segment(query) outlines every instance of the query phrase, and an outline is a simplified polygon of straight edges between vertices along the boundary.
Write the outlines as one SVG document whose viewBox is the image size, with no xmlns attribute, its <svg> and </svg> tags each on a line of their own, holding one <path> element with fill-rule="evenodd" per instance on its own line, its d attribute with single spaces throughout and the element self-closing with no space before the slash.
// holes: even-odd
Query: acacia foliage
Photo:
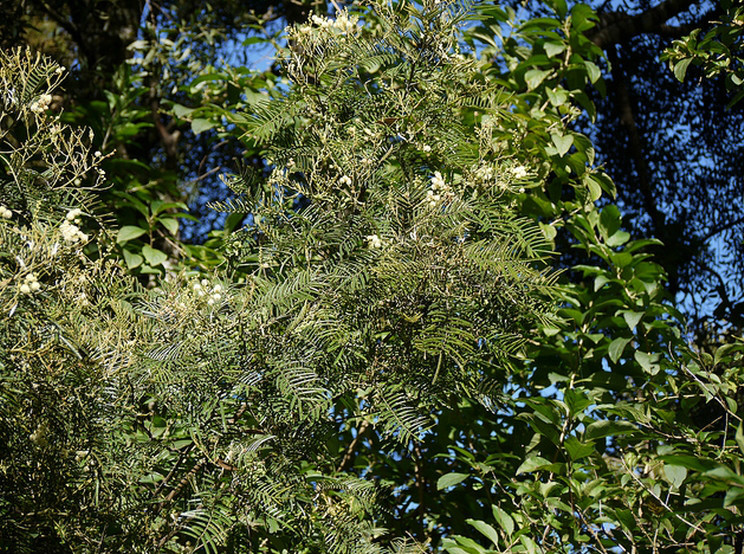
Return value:
<svg viewBox="0 0 744 554">
<path fill-rule="evenodd" d="M 229 180 L 237 195 L 214 206 L 250 217 L 225 246 L 223 271 L 173 272 L 143 291 L 111 261 L 113 240 L 88 188 L 95 188 L 100 160 L 83 132 L 64 130 L 49 110 L 58 67 L 40 58 L 18 53 L 6 57 L 3 118 L 3 169 L 2 272 L 1 430 L 12 451 L 2 459 L 2 544 L 12 551 L 333 551 L 417 551 L 396 538 L 412 535 L 426 547 L 461 552 L 661 550 L 734 551 L 741 524 L 741 344 L 734 342 L 708 356 L 688 350 L 678 316 L 663 292 L 663 272 L 645 251 L 654 241 L 631 240 L 615 207 L 594 205 L 613 183 L 594 167 L 592 143 L 568 126 L 590 103 L 584 88 L 601 82 L 594 48 L 586 37 L 595 16 L 581 5 L 555 19 L 530 22 L 487 53 L 502 56 L 509 70 L 473 59 L 464 46 L 509 23 L 513 14 L 487 5 L 476 12 L 480 23 L 461 35 L 454 27 L 468 15 L 460 4 L 430 2 L 421 9 L 402 3 L 363 13 L 365 25 L 346 12 L 292 29 L 282 63 L 291 81 L 237 114 L 206 105 L 197 112 L 209 123 L 224 125 L 224 117 L 267 162 L 267 173 L 247 171 Z M 549 249 L 573 243 L 581 261 L 557 288 L 545 259 Z M 139 249 L 162 267 L 162 253 L 144 242 Z M 549 306 L 558 300 L 558 319 Z"/>
<path fill-rule="evenodd" d="M 513 199 L 534 172 L 501 148 L 498 136 L 509 116 L 498 88 L 479 80 L 476 62 L 459 54 L 455 25 L 464 14 L 457 6 L 431 6 L 422 11 L 410 6 L 380 10 L 381 35 L 372 37 L 347 14 L 293 29 L 286 67 L 291 81 L 288 91 L 239 121 L 251 138 L 264 144 L 273 172 L 231 181 L 239 196 L 221 206 L 247 208 L 254 222 L 234 236 L 225 253 L 237 270 L 221 274 L 173 274 L 150 290 L 140 290 L 112 259 L 112 238 L 85 189 L 95 189 L 105 176 L 86 130 L 71 131 L 48 109 L 62 69 L 45 59 L 18 50 L 5 56 L 3 191 L 9 200 L 2 223 L 4 297 L 2 419 L 5 438 L 12 448 L 4 460 L 3 540 L 17 551 L 174 551 L 274 548 L 344 551 L 402 550 L 405 546 L 376 525 L 380 487 L 365 476 L 344 475 L 328 446 L 339 426 L 364 419 L 392 443 L 414 439 L 430 424 L 429 413 L 459 394 L 476 394 L 485 381 L 495 387 L 510 373 L 510 356 L 522 349 L 529 330 L 551 319 L 549 296 L 553 279 L 545 263 L 547 241 L 535 222 L 515 216 Z M 159 259 L 157 250 L 144 247 L 143 256 Z"/>
</svg>

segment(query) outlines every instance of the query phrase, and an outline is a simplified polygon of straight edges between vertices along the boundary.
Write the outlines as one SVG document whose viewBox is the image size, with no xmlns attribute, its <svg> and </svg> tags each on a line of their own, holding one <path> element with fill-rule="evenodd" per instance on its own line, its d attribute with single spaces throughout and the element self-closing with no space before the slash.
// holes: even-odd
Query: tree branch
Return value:
<svg viewBox="0 0 744 554">
<path fill-rule="evenodd" d="M 605 50 L 610 46 L 626 42 L 631 38 L 640 34 L 649 33 L 659 33 L 662 28 L 669 26 L 662 25 L 669 19 L 687 10 L 697 0 L 666 0 L 657 6 L 637 15 L 633 16 L 618 12 L 612 12 L 600 14 L 600 23 L 598 31 L 590 37 L 593 43 Z"/>
<path fill-rule="evenodd" d="M 357 445 L 361 439 L 363 434 L 366 432 L 369 426 L 369 422 L 364 420 L 357 431 L 356 437 L 352 441 L 349 445 L 342 460 L 337 469 L 337 473 L 345 470 L 352 460 L 354 456 L 355 450 Z"/>
<path fill-rule="evenodd" d="M 641 132 L 637 126 L 634 114 L 634 108 L 627 82 L 627 79 L 614 47 L 607 52 L 612 65 L 612 73 L 616 105 L 621 123 L 627 130 L 631 154 L 638 174 L 638 185 L 643 198 L 643 205 L 652 222 L 655 235 L 663 239 L 665 234 L 665 216 L 657 207 L 651 183 L 648 165 L 644 153 L 644 147 Z"/>
</svg>

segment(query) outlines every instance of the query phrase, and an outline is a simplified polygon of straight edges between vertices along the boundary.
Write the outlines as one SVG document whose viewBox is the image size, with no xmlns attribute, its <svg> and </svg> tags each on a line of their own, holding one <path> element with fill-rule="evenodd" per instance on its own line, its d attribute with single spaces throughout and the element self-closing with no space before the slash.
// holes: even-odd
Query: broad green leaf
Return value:
<svg viewBox="0 0 744 554">
<path fill-rule="evenodd" d="M 123 243 L 135 239 L 147 233 L 146 230 L 136 226 L 124 226 L 118 231 L 117 238 L 117 243 Z"/>
<path fill-rule="evenodd" d="M 600 70 L 597 65 L 592 62 L 588 60 L 584 60 L 584 64 L 586 68 L 589 81 L 593 84 L 597 82 L 601 76 Z"/>
<path fill-rule="evenodd" d="M 621 225 L 621 216 L 618 206 L 611 204 L 603 207 L 600 214 L 599 223 L 600 229 L 604 238 L 607 239 L 616 233 L 619 229 Z"/>
<path fill-rule="evenodd" d="M 692 57 L 683 59 L 675 64 L 673 72 L 676 78 L 681 82 L 683 82 L 685 78 L 687 70 L 693 59 Z"/>
<path fill-rule="evenodd" d="M 195 118 L 191 123 L 192 130 L 195 134 L 199 134 L 202 132 L 217 126 L 216 122 L 210 120 L 199 118 Z"/>
<path fill-rule="evenodd" d="M 492 542 L 494 546 L 498 546 L 499 538 L 497 531 L 489 524 L 485 522 L 477 520 L 471 519 L 466 519 L 467 523 L 472 526 Z"/>
<path fill-rule="evenodd" d="M 547 77 L 550 73 L 550 71 L 541 70 L 537 69 L 531 69 L 525 73 L 524 78 L 529 90 L 532 90 L 538 87 Z"/>
<path fill-rule="evenodd" d="M 593 174 L 587 173 L 583 175 L 582 180 L 583 184 L 589 189 L 590 196 L 590 200 L 593 202 L 597 201 L 602 195 L 602 187 Z"/>
<path fill-rule="evenodd" d="M 172 209 L 184 210 L 188 210 L 188 206 L 182 202 L 167 202 L 156 200 L 150 204 L 150 208 L 154 216 L 166 211 Z"/>
<path fill-rule="evenodd" d="M 177 219 L 169 217 L 164 217 L 159 219 L 160 223 L 174 236 L 178 233 L 179 224 Z"/>
<path fill-rule="evenodd" d="M 551 139 L 557 150 L 560 156 L 564 156 L 568 152 L 571 147 L 573 143 L 573 136 L 569 135 L 561 135 L 557 133 L 551 134 Z"/>
<path fill-rule="evenodd" d="M 546 92 L 550 102 L 555 108 L 566 103 L 568 99 L 568 93 L 565 89 L 559 88 L 554 89 L 550 88 L 546 88 Z"/>
<path fill-rule="evenodd" d="M 640 312 L 635 312 L 628 310 L 622 310 L 617 313 L 621 313 L 628 327 L 633 332 L 642 318 L 644 314 Z"/>
<path fill-rule="evenodd" d="M 269 39 L 262 36 L 254 36 L 246 39 L 242 42 L 242 46 L 247 46 L 255 44 L 263 44 L 269 42 Z"/>
<path fill-rule="evenodd" d="M 179 118 L 184 118 L 186 117 L 195 110 L 193 108 L 189 108 L 177 103 L 173 103 L 172 110 L 175 116 Z"/>
<path fill-rule="evenodd" d="M 129 251 L 127 249 L 123 249 L 123 255 L 128 268 L 133 269 L 139 266 L 144 261 L 142 256 Z"/>
<path fill-rule="evenodd" d="M 593 400 L 589 398 L 583 389 L 567 389 L 564 395 L 564 400 L 569 409 L 570 414 L 574 415 L 579 413 L 592 404 Z"/>
<path fill-rule="evenodd" d="M 631 343 L 632 338 L 615 338 L 610 344 L 608 349 L 608 353 L 610 358 L 613 363 L 617 363 L 621 357 L 625 348 L 630 341 Z"/>
<path fill-rule="evenodd" d="M 619 246 L 626 243 L 630 239 L 630 235 L 627 231 L 617 230 L 613 235 L 608 238 L 606 242 L 608 246 L 613 247 Z"/>
<path fill-rule="evenodd" d="M 544 44 L 544 48 L 547 55 L 550 58 L 554 57 L 562 52 L 566 49 L 566 45 L 561 42 L 547 42 Z"/>
<path fill-rule="evenodd" d="M 534 540 L 525 535 L 519 537 L 523 545 L 526 549 L 528 553 L 532 554 L 536 554 L 538 552 L 542 552 L 542 549 L 539 548 Z"/>
<path fill-rule="evenodd" d="M 601 289 L 604 285 L 610 281 L 610 278 L 605 275 L 597 275 L 594 282 L 594 292 L 596 292 Z"/>
<path fill-rule="evenodd" d="M 620 421 L 600 420 L 592 423 L 585 428 L 584 437 L 587 440 L 593 440 L 606 437 L 632 433 L 636 431 L 636 427 L 630 422 L 619 420 Z"/>
<path fill-rule="evenodd" d="M 438 479 L 437 484 L 437 490 L 442 490 L 455 485 L 465 480 L 468 476 L 467 474 L 459 473 L 450 473 L 442 476 Z"/>
<path fill-rule="evenodd" d="M 579 32 L 583 32 L 594 27 L 598 18 L 594 10 L 589 5 L 578 3 L 573 6 L 571 10 L 571 24 L 574 29 Z"/>
<path fill-rule="evenodd" d="M 201 75 L 193 80 L 190 84 L 192 88 L 202 82 L 213 81 L 220 81 L 225 80 L 226 76 L 220 73 L 209 73 L 207 74 Z"/>
<path fill-rule="evenodd" d="M 656 363 L 660 355 L 657 353 L 650 354 L 642 351 L 636 350 L 634 353 L 634 357 L 635 359 L 643 369 L 643 370 L 652 375 L 654 375 L 659 372 L 659 367 L 657 363 Z"/>
<path fill-rule="evenodd" d="M 168 256 L 163 252 L 157 249 L 153 248 L 148 245 L 144 245 L 142 249 L 142 253 L 147 261 L 149 265 L 154 267 L 159 265 L 166 261 Z"/>
<path fill-rule="evenodd" d="M 725 495 L 723 505 L 726 508 L 732 505 L 742 503 L 738 500 L 744 497 L 744 488 L 733 487 L 728 489 Z"/>
<path fill-rule="evenodd" d="M 505 511 L 496 505 L 492 505 L 492 511 L 495 519 L 500 526 L 505 531 L 508 536 L 511 536 L 514 530 L 514 521 L 510 515 Z"/>
<path fill-rule="evenodd" d="M 592 454 L 595 450 L 593 443 L 589 442 L 587 443 L 580 441 L 576 436 L 571 436 L 565 440 L 564 445 L 569 455 L 572 460 L 578 460 Z"/>
<path fill-rule="evenodd" d="M 679 489 L 682 484 L 687 476 L 687 469 L 683 466 L 668 464 L 663 465 L 663 471 L 667 481 L 676 489 Z"/>
<path fill-rule="evenodd" d="M 536 455 L 532 455 L 525 460 L 519 467 L 516 472 L 516 476 L 523 473 L 529 473 L 551 465 L 551 462 L 544 458 Z"/>
<path fill-rule="evenodd" d="M 450 539 L 444 539 L 443 544 L 449 554 L 486 554 L 487 551 L 481 546 L 470 538 L 457 535 L 453 537 L 454 541 Z"/>
</svg>

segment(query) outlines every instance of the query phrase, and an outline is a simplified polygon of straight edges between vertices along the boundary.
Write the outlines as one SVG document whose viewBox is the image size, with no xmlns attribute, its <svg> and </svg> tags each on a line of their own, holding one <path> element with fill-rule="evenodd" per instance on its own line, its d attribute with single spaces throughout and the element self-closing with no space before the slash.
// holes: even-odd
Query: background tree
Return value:
<svg viewBox="0 0 744 554">
<path fill-rule="evenodd" d="M 114 382 L 98 360 L 85 360 L 87 373 L 102 375 L 89 394 L 116 431 L 50 479 L 70 502 L 102 489 L 79 519 L 70 519 L 45 488 L 48 512 L 12 514 L 13 532 L 41 524 L 46 548 L 66 549 L 66 537 L 80 537 L 102 549 L 350 549 L 398 547 L 393 537 L 412 535 L 430 548 L 462 552 L 500 551 L 683 550 L 735 552 L 740 546 L 741 343 L 713 332 L 693 352 L 684 341 L 687 332 L 663 285 L 669 272 L 674 292 L 688 277 L 667 250 L 624 230 L 619 210 L 608 203 L 615 184 L 595 167 L 595 159 L 616 159 L 636 173 L 645 167 L 633 148 L 595 151 L 587 119 L 613 126 L 607 105 L 622 106 L 621 77 L 651 66 L 620 47 L 606 80 L 601 73 L 612 45 L 670 31 L 665 22 L 689 4 L 666 2 L 633 15 L 596 16 L 590 7 L 553 2 L 532 13 L 549 16 L 517 24 L 514 11 L 478 3 L 463 35 L 450 35 L 435 13 L 460 13 L 456 3 L 427 4 L 425 13 L 410 20 L 407 4 L 358 13 L 365 25 L 316 17 L 289 36 L 286 66 L 294 86 L 273 75 L 199 63 L 218 54 L 223 27 L 168 34 L 169 19 L 148 20 L 131 46 L 130 70 L 119 70 L 106 97 L 69 104 L 69 123 L 87 122 L 97 131 L 86 155 L 100 148 L 117 186 L 99 197 L 119 209 L 118 229 L 110 243 L 150 292 L 121 284 L 119 310 L 91 313 L 123 333 L 106 357 L 120 373 Z M 178 169 L 199 159 L 199 185 L 208 185 L 206 150 L 241 137 L 246 171 L 231 182 L 238 196 L 216 206 L 232 212 L 220 237 L 201 248 L 179 242 L 184 180 Z M 697 64 L 734 88 L 738 77 L 739 13 L 731 9 L 703 40 L 681 39 L 667 55 L 679 78 Z M 26 412 L 8 400 L 5 431 L 16 448 L 11 476 L 36 463 L 26 433 L 63 446 L 71 431 L 61 422 L 37 432 L 12 423 Z M 542 252 L 551 246 L 561 254 L 560 320 L 530 317 L 543 309 L 532 293 L 541 288 Z M 11 355 L 19 333 L 7 327 L 7 384 L 22 365 L 22 398 L 55 407 L 33 395 L 40 378 Z M 73 221 L 57 208 L 42 236 L 90 236 L 98 220 Z M 645 226 L 643 211 L 672 209 L 658 200 L 666 185 L 648 189 L 630 227 Z M 18 272 L 8 249 L 9 275 L 24 277 L 3 290 L 10 299 L 38 286 Z M 105 330 L 83 318 L 64 340 L 90 341 Z M 29 312 L 44 338 L 61 320 L 57 312 Z M 207 40 L 206 55 L 185 56 L 191 37 Z M 625 210 L 636 201 L 633 191 L 621 183 L 619 202 Z M 625 82 L 628 96 L 651 72 Z M 24 489 L 24 507 L 41 493 L 33 486 Z M 662 161 L 647 164 L 650 184 L 663 166 Z M 28 96 L 24 110 L 38 115 L 45 111 Z M 163 137 L 171 136 L 178 155 L 169 159 Z M 660 230 L 680 240 L 664 214 Z M 8 204 L 11 219 L 24 212 L 21 204 Z M 199 272 L 179 277 L 178 262 Z M 11 248 L 26 249 L 22 229 Z M 88 390 L 70 375 L 75 394 Z M 86 417 L 70 407 L 65 420 Z M 467 56 L 469 46 L 482 56 L 481 62 Z M 48 451 L 66 460 L 65 447 Z M 713 317 L 735 313 L 724 305 Z M 222 262 L 222 274 L 207 270 Z"/>
<path fill-rule="evenodd" d="M 244 36 L 245 23 L 258 30 L 269 21 L 301 21 L 314 11 L 324 13 L 333 6 L 322 4 L 268 3 L 213 6 L 206 3 L 146 4 L 27 2 L 7 7 L 14 15 L 3 19 L 5 44 L 25 39 L 75 69 L 66 88 L 82 107 L 77 120 L 113 132 L 116 138 L 104 145 L 148 166 L 116 162 L 108 168 L 119 189 L 133 195 L 140 203 L 117 197 L 120 222 L 147 230 L 147 240 L 137 239 L 124 246 L 133 261 L 141 259 L 144 244 L 170 254 L 184 246 L 177 240 L 185 231 L 186 244 L 203 242 L 209 228 L 221 229 L 223 222 L 201 206 L 225 193 L 211 169 L 232 166 L 235 156 L 258 163 L 260 158 L 242 151 L 226 135 L 216 138 L 218 126 L 206 130 L 197 122 L 198 137 L 192 137 L 185 110 L 169 113 L 169 99 L 190 109 L 217 100 L 239 105 L 238 90 L 265 90 L 273 78 L 236 76 L 209 81 L 210 97 L 185 85 L 198 77 L 221 72 L 214 62 Z M 741 282 L 740 215 L 736 202 L 726 201 L 741 195 L 740 148 L 741 104 L 726 108 L 731 99 L 715 81 L 698 79 L 694 63 L 689 78 L 682 84 L 658 62 L 659 53 L 694 28 L 706 33 L 718 21 L 736 21 L 731 2 L 699 2 L 670 0 L 663 2 L 589 3 L 598 15 L 597 25 L 586 29 L 586 36 L 604 52 L 596 62 L 605 75 L 606 96 L 594 95 L 597 116 L 593 125 L 581 125 L 592 140 L 600 160 L 615 177 L 619 203 L 628 218 L 627 224 L 638 234 L 657 237 L 668 246 L 655 252 L 668 274 L 671 290 L 681 295 L 698 331 L 724 320 L 739 325 L 742 298 L 736 283 Z M 178 226 L 173 218 L 163 226 L 148 205 L 155 200 L 169 203 L 186 201 L 203 221 L 202 226 Z M 545 15 L 553 8 L 560 15 L 572 6 L 562 1 L 528 3 L 524 17 Z M 117 74 L 124 61 L 134 62 L 130 46 L 135 45 L 145 76 Z M 103 100 L 104 89 L 122 99 L 84 108 L 86 102 Z M 211 256 L 208 250 L 189 248 L 204 264 Z M 728 44 L 735 56 L 741 42 L 734 32 Z M 140 264 L 134 271 L 151 271 Z M 487 36 L 500 31 L 486 28 Z"/>
</svg>

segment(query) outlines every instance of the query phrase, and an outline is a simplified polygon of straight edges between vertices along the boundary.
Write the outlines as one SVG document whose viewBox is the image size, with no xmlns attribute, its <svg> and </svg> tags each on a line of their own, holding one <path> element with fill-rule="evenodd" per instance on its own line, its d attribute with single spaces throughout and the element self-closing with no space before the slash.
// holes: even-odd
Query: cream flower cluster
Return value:
<svg viewBox="0 0 744 554">
<path fill-rule="evenodd" d="M 25 276 L 24 281 L 19 288 L 20 292 L 24 294 L 31 294 L 40 291 L 40 284 L 37 278 L 33 273 L 29 273 L 29 274 Z"/>
<path fill-rule="evenodd" d="M 338 180 L 341 185 L 350 186 L 352 185 L 352 180 L 349 176 L 345 175 Z"/>
<path fill-rule="evenodd" d="M 375 234 L 366 236 L 366 239 L 370 248 L 374 249 L 378 249 L 382 248 L 384 244 L 381 238 Z"/>
<path fill-rule="evenodd" d="M 481 165 L 475 172 L 475 177 L 479 180 L 483 182 L 491 181 L 494 176 L 494 168 L 489 165 Z"/>
<path fill-rule="evenodd" d="M 528 171 L 523 165 L 519 165 L 514 167 L 510 168 L 510 172 L 515 180 L 519 180 L 523 179 L 528 176 Z M 527 190 L 523 187 L 520 187 L 518 192 L 521 194 Z"/>
<path fill-rule="evenodd" d="M 339 31 L 343 34 L 352 33 L 356 32 L 358 29 L 357 25 L 358 19 L 354 17 L 349 17 L 345 11 L 340 11 L 335 20 L 319 16 L 314 14 L 310 17 L 313 24 L 321 28 L 330 29 L 335 29 Z"/>
<path fill-rule="evenodd" d="M 48 94 L 43 94 L 31 103 L 29 107 L 32 112 L 36 114 L 43 113 L 49 106 L 52 100 L 52 96 Z"/>
<path fill-rule="evenodd" d="M 427 191 L 427 200 L 432 208 L 436 206 L 441 201 L 443 196 L 450 194 L 451 190 L 444 180 L 440 172 L 436 171 L 431 179 L 431 187 L 429 191 Z"/>
<path fill-rule="evenodd" d="M 11 211 L 6 206 L 2 205 L 0 205 L 0 218 L 6 219 L 10 219 L 13 215 Z"/>
<path fill-rule="evenodd" d="M 210 288 L 210 282 L 206 279 L 202 279 L 202 280 L 194 283 L 192 288 L 196 294 L 200 297 L 208 296 L 207 300 L 207 304 L 211 306 L 222 299 L 222 294 L 223 289 L 221 285 L 217 284 Z"/>
<path fill-rule="evenodd" d="M 521 179 L 525 178 L 528 174 L 527 170 L 524 166 L 520 165 L 518 166 L 512 167 L 510 170 L 512 174 L 515 179 Z"/>
<path fill-rule="evenodd" d="M 358 18 L 354 17 L 350 17 L 346 11 L 340 11 L 337 15 L 335 19 L 320 16 L 316 14 L 312 15 L 310 19 L 310 24 L 298 25 L 294 27 L 293 33 L 297 35 L 308 35 L 313 33 L 314 28 L 319 28 L 323 30 L 339 32 L 344 35 L 357 33 L 359 31 Z"/>
<path fill-rule="evenodd" d="M 80 223 L 79 217 L 82 213 L 80 209 L 75 208 L 69 211 L 65 220 L 60 225 L 60 231 L 65 241 L 73 243 L 87 241 L 89 237 L 86 233 L 82 232 L 78 226 Z"/>
</svg>

